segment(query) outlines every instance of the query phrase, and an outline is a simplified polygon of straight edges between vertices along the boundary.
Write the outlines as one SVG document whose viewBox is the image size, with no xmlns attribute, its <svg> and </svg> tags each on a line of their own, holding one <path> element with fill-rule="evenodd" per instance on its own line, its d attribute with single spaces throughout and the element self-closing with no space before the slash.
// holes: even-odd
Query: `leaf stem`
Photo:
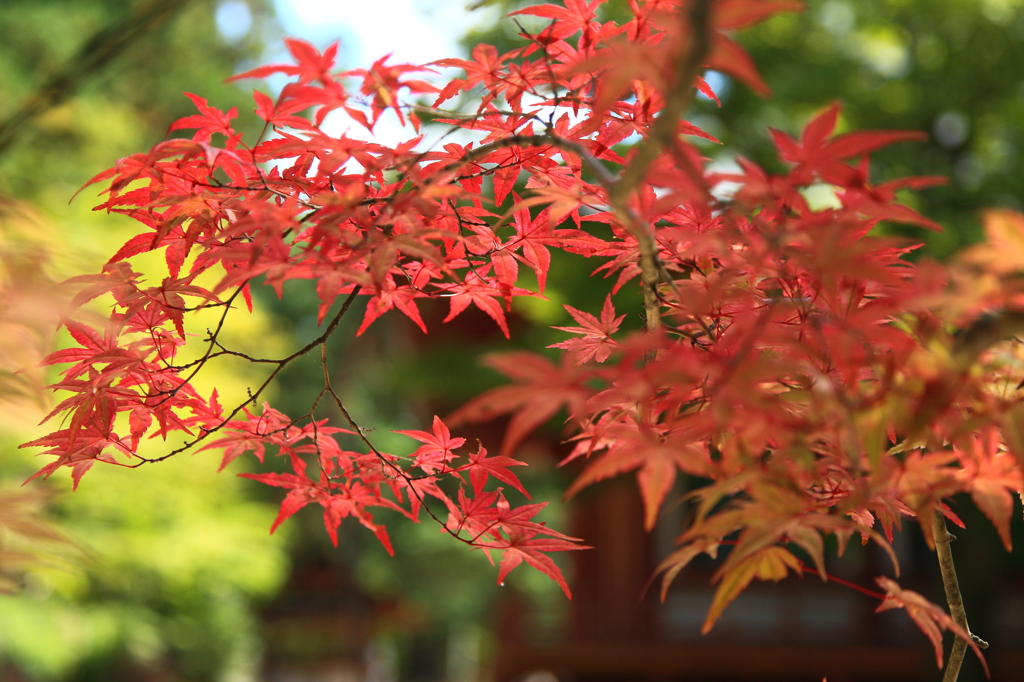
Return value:
<svg viewBox="0 0 1024 682">
<path fill-rule="evenodd" d="M 852 589 L 865 595 L 880 600 L 884 600 L 886 595 L 833 575 L 829 573 L 823 574 L 827 579 L 845 587 Z M 816 569 L 806 566 L 802 566 L 800 571 L 821 577 L 822 573 Z"/>
</svg>

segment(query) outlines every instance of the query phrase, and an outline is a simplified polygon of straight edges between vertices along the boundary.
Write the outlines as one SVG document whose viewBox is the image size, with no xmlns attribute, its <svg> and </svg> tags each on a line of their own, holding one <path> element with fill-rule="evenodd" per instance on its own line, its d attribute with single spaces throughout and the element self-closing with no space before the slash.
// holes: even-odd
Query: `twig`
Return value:
<svg viewBox="0 0 1024 682">
<path fill-rule="evenodd" d="M 203 429 L 201 434 L 177 448 L 162 456 L 154 458 L 146 458 L 134 453 L 140 461 L 128 466 L 133 469 L 144 464 L 159 462 L 186 451 L 222 429 L 240 412 L 251 402 L 255 403 L 256 399 L 261 395 L 283 369 L 294 360 L 305 355 L 315 348 L 324 345 L 337 329 L 343 317 L 350 307 L 361 288 L 358 284 L 345 300 L 338 312 L 330 322 L 324 332 L 315 339 L 286 357 L 270 363 L 277 365 L 271 373 L 256 390 L 249 395 L 245 401 L 239 404 L 216 426 L 210 429 Z M 199 365 L 196 370 L 203 367 Z"/>
</svg>

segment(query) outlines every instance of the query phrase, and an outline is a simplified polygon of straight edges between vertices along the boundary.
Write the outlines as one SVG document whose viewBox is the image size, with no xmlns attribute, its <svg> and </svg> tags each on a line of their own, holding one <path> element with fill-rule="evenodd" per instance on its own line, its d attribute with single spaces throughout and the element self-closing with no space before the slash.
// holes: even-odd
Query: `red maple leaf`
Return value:
<svg viewBox="0 0 1024 682">
<path fill-rule="evenodd" d="M 227 80 L 231 81 L 250 78 L 265 78 L 276 73 L 297 77 L 300 84 L 305 84 L 315 80 L 323 84 L 334 80 L 330 72 L 334 65 L 339 45 L 338 41 L 333 42 L 321 53 L 315 46 L 304 40 L 293 38 L 286 38 L 285 43 L 292 56 L 296 61 L 297 65 L 271 65 L 263 66 L 235 75 Z"/>
<path fill-rule="evenodd" d="M 911 618 L 932 643 L 935 651 L 937 665 L 941 670 L 943 663 L 943 647 L 941 630 L 949 630 L 968 643 L 980 660 L 987 676 L 990 676 L 987 663 L 979 647 L 969 633 L 957 623 L 940 607 L 932 603 L 916 592 L 902 589 L 894 580 L 879 576 L 875 581 L 886 591 L 886 598 L 875 611 L 882 611 L 897 608 L 904 608 Z"/>
<path fill-rule="evenodd" d="M 581 335 L 582 338 L 572 339 L 547 346 L 551 348 L 562 348 L 574 354 L 576 364 L 581 365 L 593 359 L 600 363 L 605 362 L 614 350 L 620 347 L 619 343 L 612 337 L 618 330 L 625 315 L 616 317 L 610 294 L 603 305 L 600 320 L 589 314 L 566 305 L 565 308 L 581 326 L 577 327 L 552 327 L 555 329 Z"/>
<path fill-rule="evenodd" d="M 496 298 L 514 295 L 533 295 L 530 291 L 516 287 L 503 290 L 494 279 L 486 279 L 473 271 L 466 277 L 465 281 L 459 284 L 444 286 L 441 296 L 450 297 L 450 307 L 448 315 L 444 318 L 444 322 L 450 321 L 472 304 L 484 312 L 496 322 L 506 338 L 509 338 L 509 330 L 503 309 Z"/>
<path fill-rule="evenodd" d="M 413 464 L 427 474 L 433 474 L 448 468 L 448 464 L 455 458 L 454 450 L 465 444 L 465 438 L 452 438 L 449 429 L 439 417 L 435 415 L 433 419 L 432 433 L 418 430 L 396 430 L 395 433 L 406 435 L 425 444 L 412 453 Z"/>
<path fill-rule="evenodd" d="M 560 369 L 542 356 L 524 352 L 486 355 L 485 363 L 505 375 L 518 381 L 517 385 L 500 387 L 489 391 L 465 404 L 449 417 L 450 423 L 461 423 L 467 421 L 483 421 L 505 413 L 515 413 L 509 425 L 501 451 L 502 456 L 509 455 L 523 438 L 566 405 L 573 414 L 580 409 L 589 393 L 582 384 L 581 378 L 564 366 Z"/>
<path fill-rule="evenodd" d="M 231 120 L 237 116 L 237 109 L 233 108 L 226 113 L 209 105 L 206 99 L 190 93 L 184 93 L 194 103 L 200 114 L 179 119 L 168 128 L 168 132 L 183 129 L 196 129 L 192 139 L 202 142 L 209 142 L 213 134 L 218 133 L 224 135 L 227 139 L 227 148 L 234 148 L 240 141 L 240 136 L 236 133 L 231 125 Z"/>
<path fill-rule="evenodd" d="M 486 448 L 479 447 L 477 451 L 469 456 L 469 463 L 460 467 L 459 471 L 466 470 L 470 471 L 470 480 L 475 492 L 479 494 L 483 489 L 489 476 L 511 485 L 529 499 L 529 495 L 516 475 L 507 469 L 511 466 L 525 466 L 525 463 L 508 457 L 501 456 L 488 457 Z"/>
<path fill-rule="evenodd" d="M 512 534 L 507 540 L 483 545 L 489 549 L 500 549 L 502 553 L 497 581 L 499 585 L 503 585 L 508 573 L 524 561 L 552 579 L 561 587 L 567 598 L 571 599 L 571 593 L 563 575 L 555 563 L 545 552 L 578 550 L 587 548 L 570 539 L 566 539 L 538 536 L 534 533 Z"/>
<path fill-rule="evenodd" d="M 848 159 L 862 156 L 881 148 L 901 141 L 922 141 L 927 139 L 927 135 L 919 131 L 860 131 L 848 133 L 832 138 L 842 107 L 838 102 L 827 108 L 806 125 L 798 142 L 781 131 L 770 129 L 781 158 L 795 166 L 790 173 L 790 180 L 797 185 L 811 185 L 817 177 L 825 182 L 844 187 L 857 180 L 859 176 L 856 168 L 843 162 Z"/>
</svg>

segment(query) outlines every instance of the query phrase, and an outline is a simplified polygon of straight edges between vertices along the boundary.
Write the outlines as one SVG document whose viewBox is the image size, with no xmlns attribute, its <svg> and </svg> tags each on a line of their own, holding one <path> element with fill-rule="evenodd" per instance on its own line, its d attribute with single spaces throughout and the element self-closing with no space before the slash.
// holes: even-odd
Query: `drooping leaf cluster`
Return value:
<svg viewBox="0 0 1024 682">
<path fill-rule="evenodd" d="M 511 506 L 499 484 L 521 489 L 511 456 L 526 434 L 565 408 L 575 429 L 572 458 L 590 462 L 569 493 L 611 476 L 635 471 L 650 529 L 679 472 L 711 482 L 692 492 L 699 512 L 663 565 L 666 586 L 695 556 L 731 546 L 714 579 L 719 585 L 704 630 L 754 578 L 777 580 L 803 569 L 802 553 L 824 577 L 824 537 L 887 544 L 903 517 L 918 517 L 929 541 L 936 512 L 957 520 L 941 499 L 963 491 L 972 495 L 1008 544 L 1013 492 L 1021 490 L 1021 352 L 1011 338 L 1021 324 L 1017 286 L 1024 218 L 1005 212 L 989 215 L 991 241 L 950 266 L 906 261 L 915 245 L 872 235 L 881 220 L 941 228 L 895 198 L 897 191 L 938 184 L 933 176 L 871 182 L 868 157 L 883 146 L 922 139 L 916 131 L 834 133 L 842 107 L 833 104 L 810 120 L 799 139 L 771 132 L 787 173 L 775 176 L 739 157 L 740 172 L 715 172 L 686 137 L 709 135 L 679 117 L 696 90 L 715 95 L 698 74 L 712 66 L 767 94 L 765 83 L 729 32 L 801 4 L 774 0 L 634 1 L 624 22 L 598 20 L 601 0 L 569 0 L 564 6 L 536 5 L 518 11 L 552 20 L 507 54 L 481 44 L 470 57 L 421 66 L 378 61 L 367 69 L 335 72 L 335 45 L 322 53 L 300 40 L 287 41 L 295 64 L 261 67 L 238 78 L 284 74 L 292 79 L 276 98 L 256 92 L 256 111 L 271 134 L 249 144 L 231 126 L 232 117 L 192 94 L 199 113 L 171 126 L 197 132 L 127 158 L 92 180 L 106 184 L 103 210 L 129 215 L 145 228 L 114 255 L 101 274 L 78 277 L 77 306 L 107 295 L 115 301 L 105 330 L 68 318 L 65 324 L 79 346 L 55 352 L 47 362 L 71 364 L 55 388 L 71 394 L 50 415 L 65 414 L 63 427 L 30 444 L 55 457 L 39 474 L 71 466 L 75 483 L 97 460 L 138 467 L 140 439 L 183 435 L 186 441 L 163 458 L 195 447 L 224 449 L 224 465 L 247 451 L 262 461 L 267 447 L 289 461 L 292 472 L 247 475 L 288 491 L 274 526 L 308 503 L 320 504 L 329 534 L 351 515 L 389 546 L 386 531 L 370 510 L 390 507 L 416 520 L 431 499 L 446 507 L 443 529 L 471 545 L 501 554 L 499 580 L 523 560 L 569 588 L 547 553 L 581 548 L 574 540 L 531 520 L 543 505 Z M 427 331 L 417 300 L 448 299 L 448 321 L 473 305 L 509 334 L 506 316 L 514 296 L 542 296 L 553 248 L 591 258 L 612 289 L 599 317 L 575 308 L 559 365 L 530 352 L 491 357 L 490 364 L 515 382 L 480 396 L 428 431 L 401 431 L 424 444 L 408 457 L 380 451 L 349 415 L 327 372 L 325 343 L 358 295 L 368 297 L 360 331 L 394 308 Z M 255 358 L 225 347 L 217 337 L 254 285 L 283 289 L 291 279 L 315 279 L 324 334 L 284 359 Z M 325 384 L 309 413 L 291 418 L 265 404 L 260 415 L 248 410 L 285 364 L 320 348 Z M 190 383 L 207 362 L 222 356 L 241 357 L 272 370 L 258 391 L 226 409 Z M 466 441 L 450 434 L 449 425 L 513 414 L 501 455 L 457 454 Z M 644 292 L 645 333 L 622 334 L 613 296 L 639 282 Z M 207 333 L 198 359 L 182 361 L 192 311 L 221 308 L 220 326 Z M 413 136 L 393 145 L 364 139 L 383 116 L 395 116 Z M 913 604 L 919 623 L 930 613 L 912 594 L 886 582 L 887 607 Z M 132 258 L 162 249 L 167 275 L 136 272 Z M 430 147 L 417 117 L 424 111 L 453 134 Z M 332 401 L 349 422 L 341 429 L 313 415 L 320 401 Z M 522 267 L 535 273 L 538 291 L 522 287 Z M 342 433 L 362 443 L 359 453 L 343 448 Z M 811 203 L 809 189 L 832 197 L 824 205 Z M 330 126 L 340 116 L 351 123 L 347 133 Z"/>
</svg>

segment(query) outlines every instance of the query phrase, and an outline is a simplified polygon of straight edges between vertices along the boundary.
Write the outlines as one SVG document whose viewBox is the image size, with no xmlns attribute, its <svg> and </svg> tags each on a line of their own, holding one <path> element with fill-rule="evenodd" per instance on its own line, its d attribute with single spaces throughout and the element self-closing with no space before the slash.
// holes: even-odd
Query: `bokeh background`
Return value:
<svg viewBox="0 0 1024 682">
<path fill-rule="evenodd" d="M 234 476 L 251 464 L 242 462 L 217 475 L 218 455 L 207 452 L 135 470 L 98 466 L 74 493 L 65 475 L 18 488 L 41 464 L 16 446 L 39 433 L 33 425 L 53 406 L 41 388 L 52 376 L 31 367 L 59 340 L 52 331 L 66 295 L 56 282 L 97 268 L 133 231 L 128 220 L 92 211 L 92 191 L 71 198 L 92 175 L 164 138 L 169 124 L 192 110 L 183 92 L 199 93 L 221 109 L 238 106 L 241 129 L 256 134 L 249 90 L 280 88 L 281 83 L 224 83 L 226 76 L 285 57 L 282 36 L 301 36 L 322 47 L 341 39 L 341 68 L 360 68 L 391 52 L 395 61 L 421 63 L 466 53 L 477 41 L 512 47 L 518 27 L 500 17 L 517 3 L 496 2 L 470 12 L 461 0 L 2 0 L 0 9 L 0 413 L 0 680 L 14 682 L 332 682 L 770 679 L 786 680 L 937 679 L 929 646 L 902 613 L 873 615 L 874 601 L 841 587 L 796 580 L 750 589 L 706 639 L 699 636 L 711 567 L 696 565 L 682 576 L 665 604 L 639 594 L 685 518 L 685 506 L 673 506 L 653 534 L 642 533 L 633 483 L 612 481 L 567 504 L 560 497 L 573 473 L 555 467 L 564 451 L 557 419 L 517 453 L 531 465 L 524 478 L 537 499 L 552 502 L 548 519 L 598 547 L 565 565 L 577 596 L 570 605 L 542 575 L 521 569 L 500 589 L 485 558 L 449 541 L 430 525 L 393 524 L 396 558 L 390 559 L 365 531 L 345 525 L 338 549 L 332 548 L 313 509 L 267 535 L 280 498 L 273 489 Z M 721 75 L 709 75 L 723 106 L 699 99 L 688 117 L 723 141 L 700 149 L 725 169 L 739 152 L 776 171 L 766 126 L 795 133 L 812 114 L 837 98 L 845 103 L 841 129 L 902 128 L 928 131 L 930 142 L 887 149 L 874 158 L 875 180 L 914 174 L 949 175 L 950 183 L 902 199 L 947 228 L 939 235 L 886 224 L 882 229 L 920 239 L 937 259 L 980 237 L 977 210 L 988 205 L 1020 208 L 1024 192 L 1024 3 L 1019 0 L 809 0 L 806 13 L 780 16 L 740 35 L 775 94 L 765 101 Z M 408 447 L 387 430 L 420 428 L 500 380 L 474 360 L 482 353 L 511 347 L 488 320 L 466 315 L 442 327 L 440 310 L 429 309 L 427 338 L 403 319 L 387 316 L 359 338 L 347 327 L 331 347 L 333 374 L 351 410 L 389 447 Z M 991 527 L 964 501 L 958 508 L 969 524 L 955 548 L 972 627 L 990 641 L 995 679 L 1017 680 L 1024 667 L 1024 559 L 1004 553 Z M 570 323 L 560 304 L 596 311 L 609 283 L 587 277 L 592 266 L 567 259 L 552 271 L 547 300 L 517 307 L 512 319 L 515 343 L 537 349 L 565 338 L 548 326 Z M 267 296 L 227 341 L 236 348 L 279 354 L 316 336 L 315 293 L 295 285 L 286 304 Z M 911 526 L 896 539 L 907 585 L 941 602 L 934 561 Z M 269 400 L 282 409 L 301 408 L 316 387 L 318 367 L 312 361 L 286 373 Z M 856 548 L 829 569 L 861 585 L 888 568 L 871 550 Z M 203 380 L 224 394 L 241 395 L 255 382 L 242 366 L 224 366 Z M 491 443 L 501 437 L 500 421 L 464 433 Z M 981 679 L 980 667 L 969 659 L 961 680 Z M 400 133 L 385 119 L 377 132 L 385 141 Z"/>
</svg>

